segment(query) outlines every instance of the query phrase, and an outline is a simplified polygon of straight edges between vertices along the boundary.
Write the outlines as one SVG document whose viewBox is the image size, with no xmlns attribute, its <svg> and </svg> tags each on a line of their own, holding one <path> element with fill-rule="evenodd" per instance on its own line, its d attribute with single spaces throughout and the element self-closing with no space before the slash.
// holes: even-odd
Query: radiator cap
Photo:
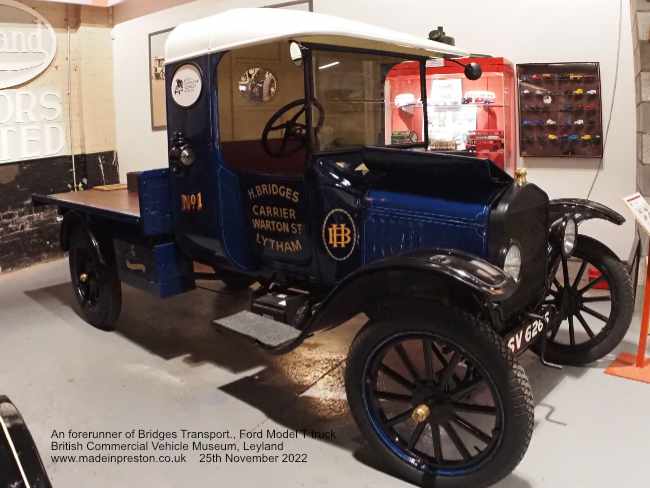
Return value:
<svg viewBox="0 0 650 488">
<path fill-rule="evenodd" d="M 517 186 L 523 186 L 527 184 L 527 170 L 524 166 L 515 170 L 515 179 Z"/>
</svg>

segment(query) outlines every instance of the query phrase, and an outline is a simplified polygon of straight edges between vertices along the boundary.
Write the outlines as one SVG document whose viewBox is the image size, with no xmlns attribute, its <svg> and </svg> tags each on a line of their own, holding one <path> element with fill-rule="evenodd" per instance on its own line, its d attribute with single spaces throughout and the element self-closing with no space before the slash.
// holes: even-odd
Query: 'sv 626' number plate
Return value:
<svg viewBox="0 0 650 488">
<path fill-rule="evenodd" d="M 526 322 L 521 326 L 517 328 L 504 338 L 506 344 L 513 354 L 518 355 L 525 351 L 530 345 L 542 336 L 546 328 L 547 320 L 539 319 L 533 319 Z"/>
</svg>

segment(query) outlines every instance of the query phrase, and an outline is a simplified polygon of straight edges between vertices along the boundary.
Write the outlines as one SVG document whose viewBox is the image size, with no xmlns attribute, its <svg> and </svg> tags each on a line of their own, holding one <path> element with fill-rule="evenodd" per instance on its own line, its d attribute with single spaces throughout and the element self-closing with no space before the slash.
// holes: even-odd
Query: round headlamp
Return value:
<svg viewBox="0 0 650 488">
<path fill-rule="evenodd" d="M 574 219 L 568 218 L 565 223 L 564 227 L 564 231 L 562 241 L 562 250 L 564 255 L 567 256 L 571 255 L 575 248 L 577 237 L 577 225 Z"/>
<path fill-rule="evenodd" d="M 508 275 L 515 281 L 519 281 L 522 264 L 521 250 L 516 244 L 512 244 L 508 249 L 505 256 L 503 267 L 504 272 Z"/>
<path fill-rule="evenodd" d="M 186 144 L 180 148 L 179 160 L 183 166 L 188 167 L 194 163 L 195 159 L 195 154 L 193 148 L 188 144 Z"/>
</svg>

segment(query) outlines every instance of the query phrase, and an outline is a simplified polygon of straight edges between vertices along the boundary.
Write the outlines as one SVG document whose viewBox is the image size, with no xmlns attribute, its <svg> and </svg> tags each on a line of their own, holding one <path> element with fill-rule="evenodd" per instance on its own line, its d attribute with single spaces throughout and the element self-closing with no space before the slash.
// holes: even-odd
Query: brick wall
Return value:
<svg viewBox="0 0 650 488">
<path fill-rule="evenodd" d="M 60 256 L 59 239 L 59 227 L 56 209 L 50 208 L 33 208 L 31 204 L 31 193 L 52 193 L 69 191 L 73 189 L 72 160 L 71 156 L 64 156 L 10 164 L 0 165 L 0 272 L 5 272 L 32 264 L 38 261 Z M 118 165 L 113 151 L 75 156 L 76 180 L 86 189 L 101 184 L 118 183 Z"/>
</svg>

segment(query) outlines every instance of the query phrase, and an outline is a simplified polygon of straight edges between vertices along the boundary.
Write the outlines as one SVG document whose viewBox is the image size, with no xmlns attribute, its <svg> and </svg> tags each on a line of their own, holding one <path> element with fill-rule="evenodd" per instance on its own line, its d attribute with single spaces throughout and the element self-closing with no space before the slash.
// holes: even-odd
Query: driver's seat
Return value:
<svg viewBox="0 0 650 488">
<path fill-rule="evenodd" d="M 271 174 L 280 174 L 290 176 L 303 176 L 305 169 L 306 150 L 300 150 L 288 156 L 280 157 L 271 157 L 265 152 L 261 141 L 257 140 L 246 140 L 244 141 L 235 141 L 223 142 L 221 146 L 223 157 L 225 162 L 228 167 L 237 172 Z M 279 150 L 281 143 L 281 139 L 272 139 L 268 141 L 270 146 L 277 146 Z"/>
</svg>

